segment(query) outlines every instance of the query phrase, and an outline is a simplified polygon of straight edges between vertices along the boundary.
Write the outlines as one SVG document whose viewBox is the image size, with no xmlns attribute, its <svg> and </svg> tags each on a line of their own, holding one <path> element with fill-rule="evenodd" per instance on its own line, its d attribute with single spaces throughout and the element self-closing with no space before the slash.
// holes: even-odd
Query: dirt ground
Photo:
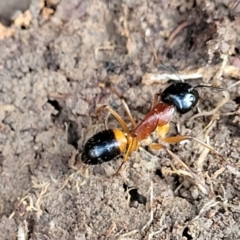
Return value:
<svg viewBox="0 0 240 240">
<path fill-rule="evenodd" d="M 89 239 L 240 239 L 240 164 L 240 120 L 239 116 L 240 92 L 240 71 L 240 1 L 166 0 L 159 1 L 129 0 L 84 0 L 40 1 L 34 0 L 26 12 L 16 15 L 11 26 L 0 26 L 0 193 L 0 239 L 8 240 L 47 239 L 81 240 Z M 97 120 L 95 115 L 97 108 L 107 103 L 130 123 L 119 100 L 109 89 L 109 83 L 124 97 L 135 119 L 139 122 L 149 110 L 154 94 L 159 93 L 168 86 L 169 78 L 176 76 L 160 64 L 183 76 L 191 85 L 205 84 L 218 86 L 227 89 L 223 91 L 206 88 L 198 89 L 200 96 L 199 104 L 189 113 L 182 115 L 175 113 L 172 119 L 169 135 L 189 134 L 211 145 L 223 156 L 225 160 L 193 141 L 169 146 L 175 157 L 169 155 L 166 150 L 153 151 L 148 147 L 149 143 L 159 141 L 156 133 L 142 143 L 141 148 L 132 154 L 119 176 L 111 177 L 121 163 L 121 157 L 101 165 L 91 166 L 81 163 L 81 152 L 87 139 L 104 128 L 104 123 L 107 118 L 108 128 L 119 127 L 117 122 L 104 111 Z"/>
</svg>

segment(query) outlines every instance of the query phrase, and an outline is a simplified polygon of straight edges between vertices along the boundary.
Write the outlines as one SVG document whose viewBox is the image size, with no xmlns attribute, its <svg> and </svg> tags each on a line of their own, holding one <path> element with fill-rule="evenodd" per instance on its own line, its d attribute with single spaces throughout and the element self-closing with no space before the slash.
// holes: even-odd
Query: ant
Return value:
<svg viewBox="0 0 240 240">
<path fill-rule="evenodd" d="M 210 150 L 225 160 L 220 153 L 219 153 L 212 147 L 194 137 L 188 135 L 167 137 L 166 136 L 169 130 L 170 122 L 175 109 L 181 114 L 185 114 L 195 107 L 199 99 L 199 94 L 196 88 L 208 87 L 223 90 L 225 90 L 221 88 L 203 85 L 199 85 L 194 87 L 187 83 L 183 82 L 178 82 L 170 85 L 161 94 L 155 94 L 151 109 L 146 115 L 143 120 L 136 124 L 127 105 L 122 96 L 121 97 L 115 89 L 111 89 L 120 99 L 129 118 L 132 124 L 133 128 L 129 130 L 127 124 L 117 112 L 107 105 L 101 106 L 97 111 L 97 115 L 105 109 L 107 109 L 116 119 L 122 128 L 122 130 L 118 129 L 109 129 L 97 133 L 87 141 L 84 147 L 82 155 L 82 161 L 87 164 L 94 165 L 103 163 L 111 160 L 125 152 L 122 162 L 116 173 L 117 174 L 132 152 L 137 150 L 141 141 L 147 138 L 152 133 L 156 131 L 163 142 L 170 143 L 177 143 L 186 140 L 193 140 Z M 151 144 L 151 148 L 156 150 L 167 147 L 161 144 Z M 161 100 L 159 102 L 159 96 Z"/>
</svg>

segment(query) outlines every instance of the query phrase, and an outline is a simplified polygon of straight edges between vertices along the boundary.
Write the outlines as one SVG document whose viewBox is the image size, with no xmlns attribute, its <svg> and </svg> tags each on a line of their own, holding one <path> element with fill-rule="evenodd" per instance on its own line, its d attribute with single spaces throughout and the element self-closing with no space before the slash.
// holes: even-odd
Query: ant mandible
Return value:
<svg viewBox="0 0 240 240">
<path fill-rule="evenodd" d="M 168 143 L 177 143 L 186 140 L 194 140 L 210 150 L 225 160 L 220 153 L 219 153 L 212 147 L 197 139 L 189 135 L 166 137 L 169 130 L 169 125 L 175 109 L 181 114 L 185 114 L 195 107 L 199 99 L 199 95 L 196 88 L 205 87 L 209 87 L 216 88 L 211 86 L 199 85 L 194 87 L 187 83 L 183 82 L 178 82 L 172 84 L 163 91 L 162 94 L 155 94 L 151 109 L 142 120 L 137 125 L 126 103 L 116 90 L 112 89 L 112 90 L 120 99 L 132 124 L 132 129 L 128 128 L 127 124 L 117 112 L 113 110 L 110 106 L 106 105 L 101 106 L 97 111 L 97 115 L 105 109 L 106 109 L 112 114 L 122 127 L 123 131 L 119 129 L 109 129 L 97 133 L 87 141 L 84 147 L 82 155 L 82 161 L 87 164 L 94 165 L 103 163 L 112 160 L 126 151 L 126 152 L 121 164 L 116 173 L 117 174 L 130 155 L 130 153 L 137 150 L 141 141 L 145 139 L 156 130 L 162 141 Z M 163 144 L 151 144 L 150 148 L 155 149 L 166 148 Z M 159 101 L 159 96 L 162 99 Z M 221 88 L 217 88 L 218 89 L 224 90 Z"/>
</svg>

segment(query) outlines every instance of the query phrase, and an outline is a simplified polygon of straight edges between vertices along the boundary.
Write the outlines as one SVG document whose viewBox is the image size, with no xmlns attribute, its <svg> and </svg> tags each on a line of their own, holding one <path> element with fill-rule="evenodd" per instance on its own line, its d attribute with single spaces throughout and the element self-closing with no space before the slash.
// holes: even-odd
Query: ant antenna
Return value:
<svg viewBox="0 0 240 240">
<path fill-rule="evenodd" d="M 217 87 L 206 85 L 198 85 L 194 87 L 193 88 L 193 89 L 198 88 L 205 88 L 203 87 L 208 88 L 210 88 L 218 90 L 222 91 L 220 90 L 226 91 L 226 88 Z"/>
<path fill-rule="evenodd" d="M 236 86 L 236 85 L 240 84 L 240 81 L 239 81 L 235 83 L 226 88 L 215 87 L 206 85 L 198 85 L 193 88 L 203 87 L 207 87 L 219 90 L 229 91 L 230 88 L 231 90 L 231 88 Z"/>
<path fill-rule="evenodd" d="M 164 66 L 166 65 L 160 64 L 160 68 L 161 67 L 166 70 L 178 77 L 181 82 L 184 82 L 184 80 L 171 68 Z"/>
<path fill-rule="evenodd" d="M 234 87 L 239 84 L 240 84 L 240 81 L 237 82 L 231 85 L 227 88 L 228 90 L 233 87 Z"/>
</svg>

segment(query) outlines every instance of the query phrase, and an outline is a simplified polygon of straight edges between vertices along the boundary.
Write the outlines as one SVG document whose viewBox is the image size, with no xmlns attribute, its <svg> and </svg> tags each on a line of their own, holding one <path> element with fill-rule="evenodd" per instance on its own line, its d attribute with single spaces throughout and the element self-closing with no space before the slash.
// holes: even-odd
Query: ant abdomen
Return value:
<svg viewBox="0 0 240 240">
<path fill-rule="evenodd" d="M 194 107 L 195 107 L 199 99 L 199 95 L 197 91 L 190 84 L 182 82 L 177 82 L 179 83 L 174 83 L 168 87 L 162 92 L 161 96 L 161 100 L 165 103 L 174 105 L 179 113 L 184 114 L 188 112 Z"/>
<path fill-rule="evenodd" d="M 85 145 L 83 150 L 82 157 L 82 161 L 87 164 L 94 165 L 99 164 L 113 160 L 113 159 L 119 155 L 126 149 L 127 145 L 127 139 L 123 132 L 121 130 L 115 129 L 108 129 L 110 130 L 105 130 L 98 133 L 97 133 L 88 140 Z"/>
</svg>

